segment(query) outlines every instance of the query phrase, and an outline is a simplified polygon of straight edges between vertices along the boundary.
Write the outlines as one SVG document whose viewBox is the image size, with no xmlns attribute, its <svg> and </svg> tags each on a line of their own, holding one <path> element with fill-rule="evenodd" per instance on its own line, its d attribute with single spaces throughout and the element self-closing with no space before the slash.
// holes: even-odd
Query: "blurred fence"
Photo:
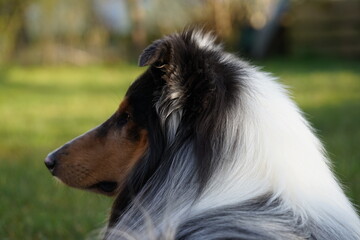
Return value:
<svg viewBox="0 0 360 240">
<path fill-rule="evenodd" d="M 295 54 L 317 54 L 331 56 L 360 57 L 360 1 L 315 1 L 308 4 L 300 4 L 292 9 L 292 23 L 289 28 L 291 39 L 292 49 Z"/>
</svg>

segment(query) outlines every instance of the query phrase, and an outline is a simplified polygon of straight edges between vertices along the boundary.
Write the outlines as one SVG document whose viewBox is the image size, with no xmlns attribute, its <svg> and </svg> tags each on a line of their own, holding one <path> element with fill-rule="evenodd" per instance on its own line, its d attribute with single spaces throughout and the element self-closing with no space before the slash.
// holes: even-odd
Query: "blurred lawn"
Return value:
<svg viewBox="0 0 360 240">
<path fill-rule="evenodd" d="M 67 141 L 102 122 L 116 109 L 130 82 L 144 70 L 133 65 L 116 66 L 72 67 L 9 67 L 0 69 L 0 220 L 0 239 L 81 239 L 104 226 L 111 202 L 109 198 L 69 188 L 53 180 L 42 162 L 46 154 Z M 285 60 L 280 59 L 257 63 L 266 66 L 264 70 L 272 72 L 286 84 L 290 85 L 295 99 L 307 114 L 308 119 L 312 122 L 325 144 L 334 163 L 334 168 L 343 183 L 348 186 L 347 193 L 359 204 L 360 198 L 360 63 L 353 61 L 311 59 L 307 60 Z"/>
</svg>

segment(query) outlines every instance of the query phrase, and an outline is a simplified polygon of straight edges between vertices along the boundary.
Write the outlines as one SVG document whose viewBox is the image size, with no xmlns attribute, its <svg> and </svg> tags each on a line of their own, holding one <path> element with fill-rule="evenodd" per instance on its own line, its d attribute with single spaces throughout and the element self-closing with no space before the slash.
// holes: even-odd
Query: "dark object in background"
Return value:
<svg viewBox="0 0 360 240">
<path fill-rule="evenodd" d="M 287 37 L 287 28 L 282 24 L 282 20 L 285 14 L 289 10 L 290 0 L 283 0 L 278 3 L 275 6 L 266 25 L 262 28 L 258 30 L 250 26 L 245 26 L 242 32 L 240 43 L 240 48 L 244 54 L 256 59 L 260 59 L 270 55 L 284 55 L 288 53 L 288 47 L 289 43 Z"/>
</svg>

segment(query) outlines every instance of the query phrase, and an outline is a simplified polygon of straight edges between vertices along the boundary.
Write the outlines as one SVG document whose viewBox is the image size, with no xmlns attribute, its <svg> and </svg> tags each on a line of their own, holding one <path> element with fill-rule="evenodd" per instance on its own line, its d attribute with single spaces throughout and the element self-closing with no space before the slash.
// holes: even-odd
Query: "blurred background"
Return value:
<svg viewBox="0 0 360 240">
<path fill-rule="evenodd" d="M 200 26 L 215 32 L 227 50 L 233 52 L 279 77 L 281 82 L 290 86 L 295 100 L 301 107 L 323 141 L 333 162 L 333 169 L 346 187 L 345 191 L 355 204 L 360 204 L 360 1 L 355 0 L 101 0 L 0 0 L 0 230 L 0 239 L 77 239 L 94 238 L 105 224 L 112 199 L 105 197 L 72 189 L 57 183 L 44 167 L 43 160 L 48 153 L 67 141 L 102 122 L 115 111 L 129 84 L 144 70 L 136 65 L 138 55 L 150 42 L 166 34 L 180 31 L 187 26 Z"/>
</svg>

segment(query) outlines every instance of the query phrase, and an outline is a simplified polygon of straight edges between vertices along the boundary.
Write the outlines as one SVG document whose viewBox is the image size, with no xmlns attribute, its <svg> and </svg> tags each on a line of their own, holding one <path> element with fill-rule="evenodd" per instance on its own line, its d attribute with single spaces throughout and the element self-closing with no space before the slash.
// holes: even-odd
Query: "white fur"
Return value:
<svg viewBox="0 0 360 240">
<path fill-rule="evenodd" d="M 284 87 L 268 74 L 261 72 L 256 69 L 248 67 L 246 86 L 240 97 L 241 106 L 235 114 L 230 113 L 227 117 L 229 126 L 226 139 L 229 147 L 241 136 L 237 149 L 233 157 L 235 161 L 232 166 L 226 166 L 212 179 L 212 183 L 196 206 L 197 213 L 210 208 L 238 203 L 260 196 L 268 192 L 272 192 L 284 201 L 284 208 L 292 209 L 296 213 L 304 220 L 309 216 L 320 221 L 330 222 L 336 219 L 360 233 L 360 223 L 353 207 L 344 194 L 330 169 L 329 162 L 326 156 L 322 145 L 303 116 L 298 108 L 289 97 Z M 223 152 L 231 152 L 228 148 Z"/>
<path fill-rule="evenodd" d="M 206 50 L 219 50 L 221 49 L 221 45 L 216 44 L 216 38 L 213 34 L 209 33 L 211 32 L 207 33 L 201 31 L 197 31 L 193 33 L 192 36 L 193 41 L 195 41 L 198 46 L 199 47 Z"/>
</svg>

